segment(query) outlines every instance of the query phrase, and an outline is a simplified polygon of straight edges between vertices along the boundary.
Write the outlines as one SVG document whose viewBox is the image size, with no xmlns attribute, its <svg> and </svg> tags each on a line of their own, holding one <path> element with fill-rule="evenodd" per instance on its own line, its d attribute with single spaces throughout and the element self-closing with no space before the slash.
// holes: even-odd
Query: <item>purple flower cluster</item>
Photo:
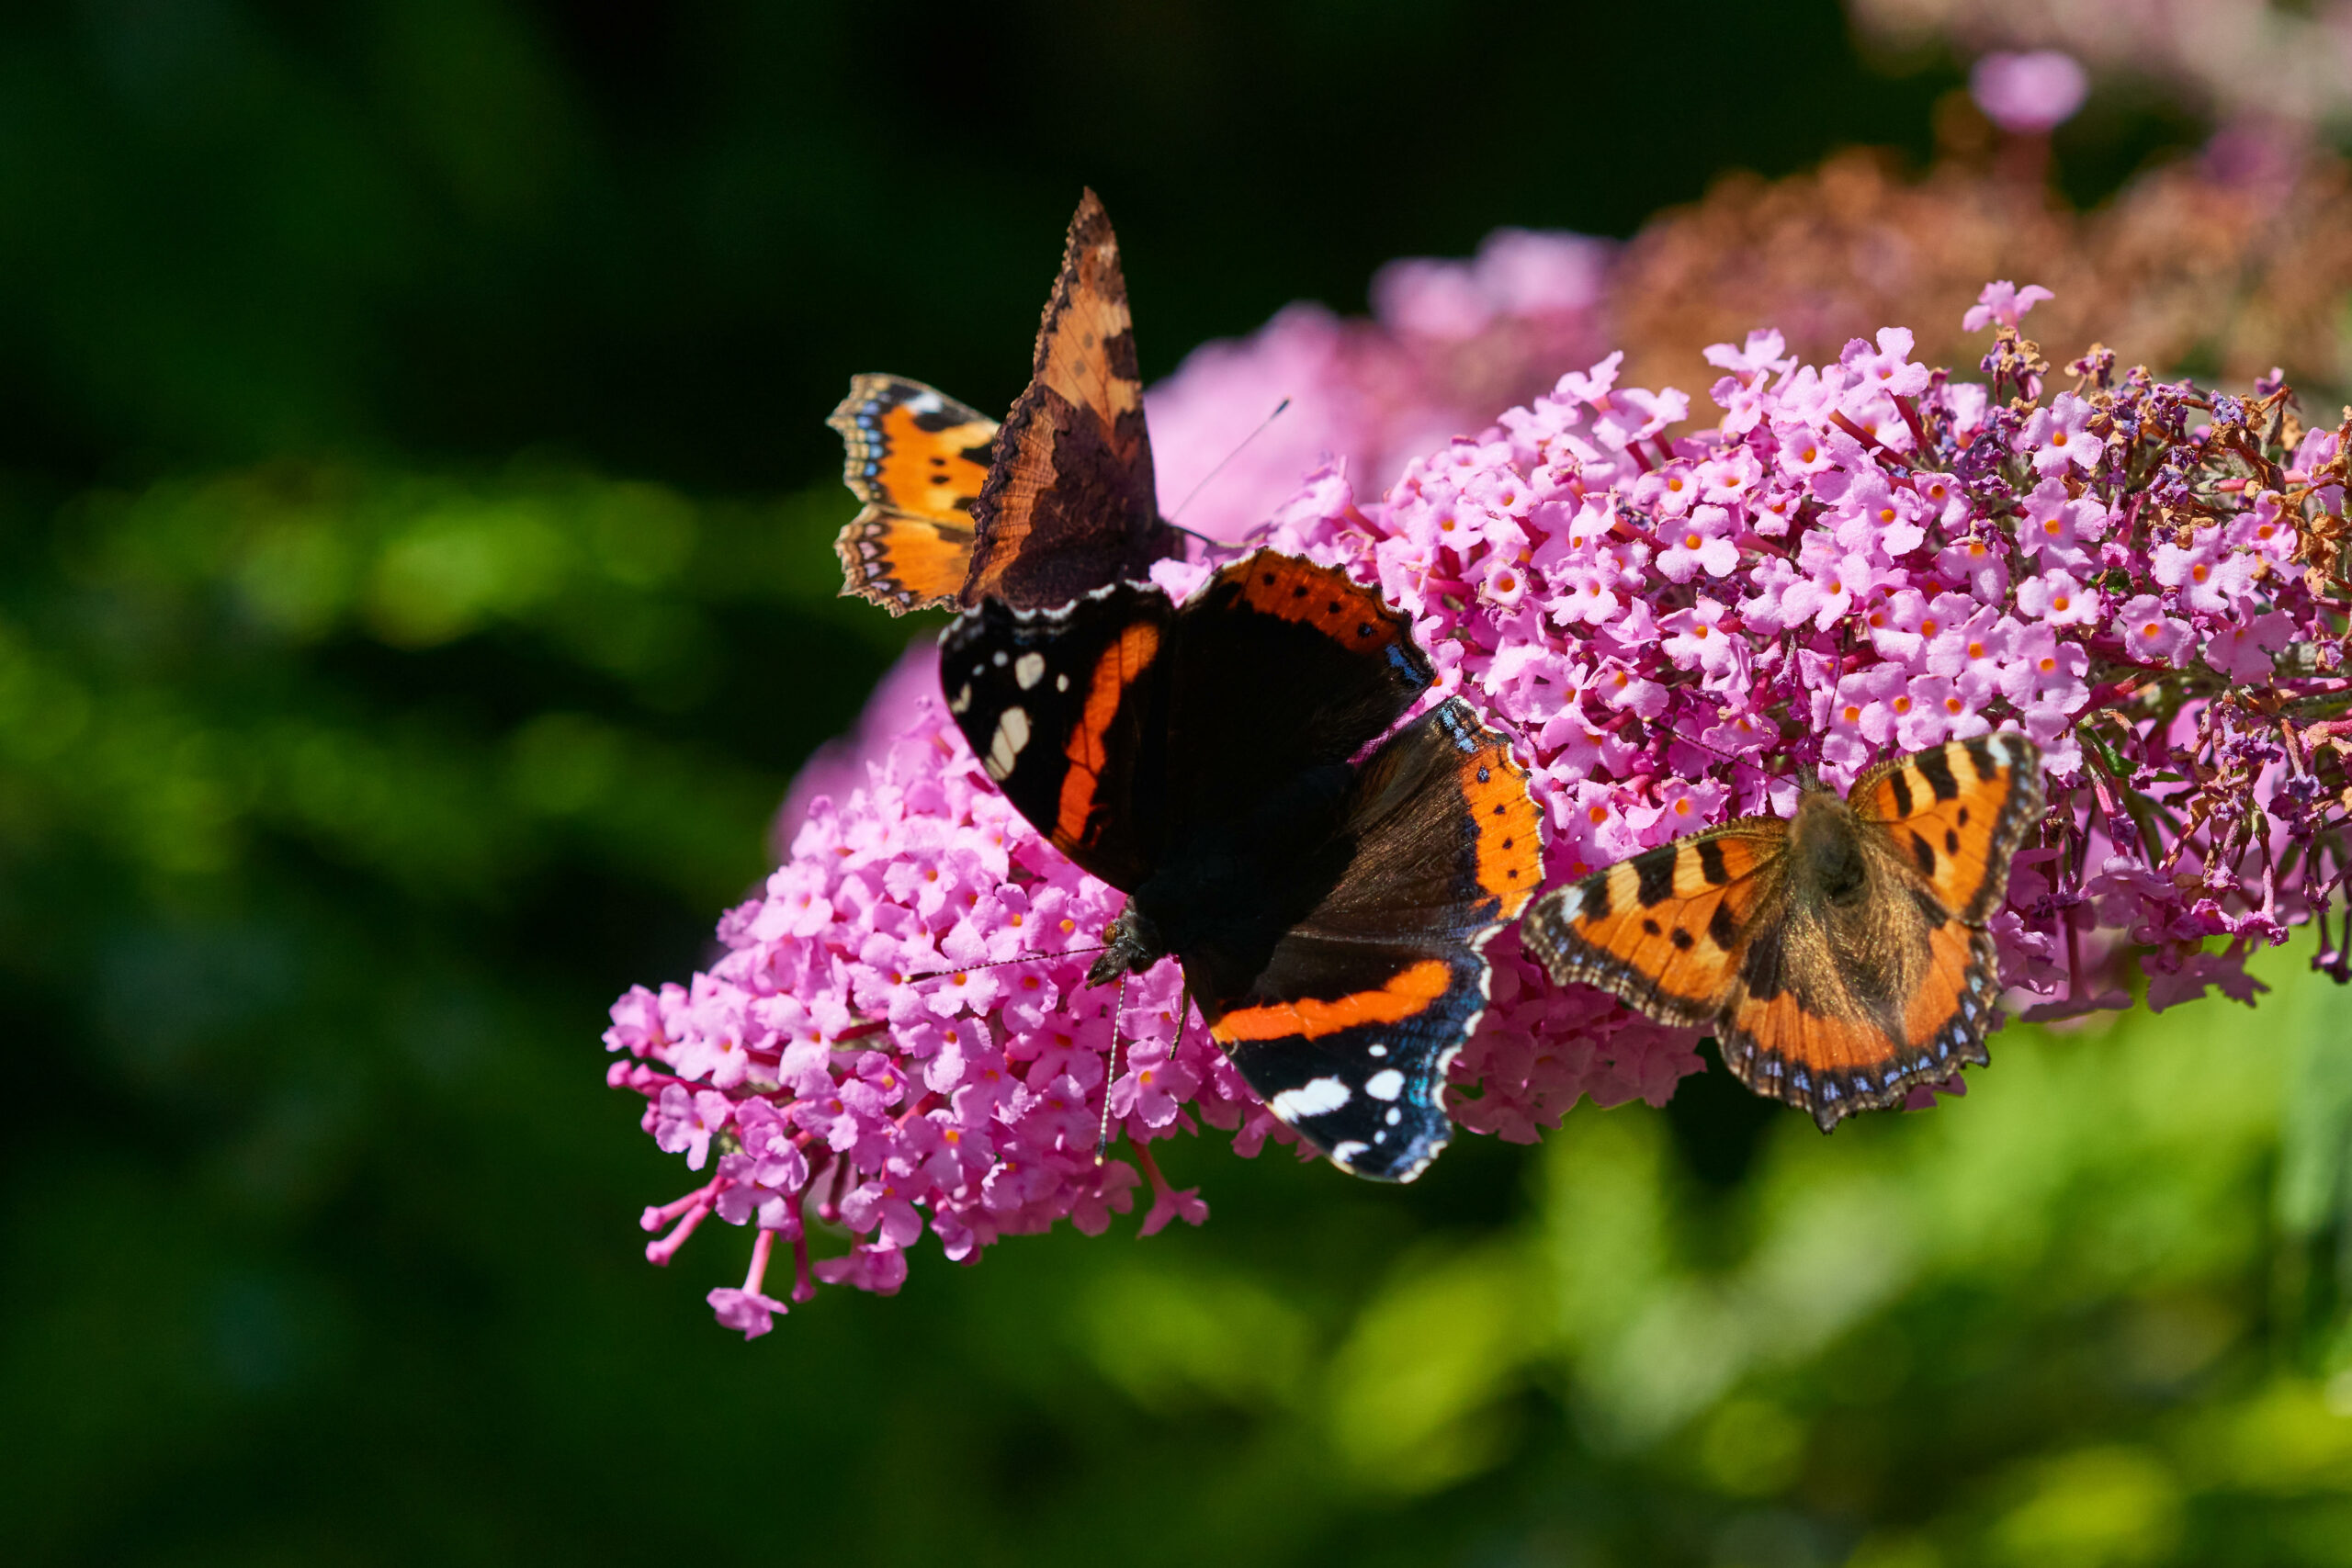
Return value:
<svg viewBox="0 0 2352 1568">
<path fill-rule="evenodd" d="M 2316 917 L 2326 965 L 2343 978 L 2347 958 L 2325 922 L 2346 877 L 2352 685 L 2345 668 L 2346 430 L 2301 431 L 2277 388 L 2252 400 L 2206 394 L 2086 355 L 2062 389 L 2016 324 L 2041 291 L 1998 285 L 1979 304 L 1998 333 L 1980 385 L 1912 361 L 1910 333 L 1888 328 L 1824 366 L 1796 364 L 1771 332 L 1713 349 L 1718 423 L 1686 434 L 1687 398 L 1617 386 L 1615 356 L 1409 466 L 1381 502 L 1360 506 L 1341 466 L 1319 469 L 1263 529 L 1265 543 L 1343 568 L 1410 614 L 1440 674 L 1429 701 L 1457 693 L 1519 739 L 1550 822 L 1555 882 L 1743 812 L 1790 809 L 1804 769 L 1843 786 L 1878 756 L 2012 727 L 2043 747 L 2052 806 L 1993 923 L 2006 981 L 2041 1018 L 2124 1005 L 2135 961 L 2158 1008 L 2218 988 L 2250 1001 L 2246 951 Z M 1205 1208 L 1159 1178 L 1148 1145 L 1196 1122 L 1231 1130 L 1242 1153 L 1288 1138 L 1197 1029 L 1178 1036 L 1173 964 L 1128 987 L 1110 1111 L 1136 1165 L 1093 1163 L 1115 998 L 1079 987 L 1085 959 L 1121 898 L 1071 869 L 993 794 L 950 723 L 926 703 L 861 789 L 813 804 L 786 864 L 719 929 L 729 955 L 688 987 L 633 991 L 615 1008 L 613 1081 L 647 1096 L 646 1128 L 709 1179 L 646 1221 L 660 1262 L 709 1213 L 761 1230 L 745 1286 L 711 1296 L 723 1322 L 756 1334 L 784 1304 L 762 1290 L 775 1235 L 794 1247 L 798 1297 L 815 1278 L 889 1291 L 926 1219 L 951 1258 L 1063 1217 L 1097 1230 L 1149 1182 L 1148 1231 Z M 1699 1063 L 1693 1032 L 1661 1028 L 1592 989 L 1553 987 L 1509 931 L 1492 944 L 1493 1005 L 1453 1070 L 1453 1114 L 1467 1128 L 1530 1141 L 1581 1099 L 1663 1100 Z M 847 1254 L 809 1264 L 812 1219 L 849 1239 Z M 1154 576 L 1182 594 L 1211 568 L 1169 561 Z"/>
</svg>

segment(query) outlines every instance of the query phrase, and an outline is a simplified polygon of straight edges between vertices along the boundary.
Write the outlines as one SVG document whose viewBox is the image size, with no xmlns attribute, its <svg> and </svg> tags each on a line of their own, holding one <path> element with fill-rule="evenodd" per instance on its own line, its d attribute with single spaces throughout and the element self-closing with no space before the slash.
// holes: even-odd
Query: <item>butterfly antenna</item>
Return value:
<svg viewBox="0 0 2352 1568">
<path fill-rule="evenodd" d="M 1126 976 L 1124 971 L 1119 977 L 1114 1002 L 1113 1037 L 1110 1057 L 1104 1082 L 1104 1095 L 1095 1164 L 1099 1169 L 1107 1163 L 1111 1129 L 1111 1095 L 1117 1075 L 1124 1007 L 1124 993 Z"/>
<path fill-rule="evenodd" d="M 1285 396 L 1257 427 L 1221 459 L 1194 487 L 1169 517 L 1168 521 L 1174 526 L 1174 519 L 1252 442 L 1291 406 L 1292 398 Z M 1193 530 L 1179 529 L 1193 537 L 1213 543 Z"/>
<path fill-rule="evenodd" d="M 1708 752 L 1723 761 L 1735 765 L 1747 760 L 1736 755 L 1726 752 L 1676 728 L 1669 728 L 1666 732 L 1668 739 L 1681 742 Z"/>
<path fill-rule="evenodd" d="M 1035 961 L 1094 953 L 1105 951 L 1104 946 L 1069 949 L 1052 953 L 1037 952 L 1022 953 L 1009 959 L 905 976 L 904 982 L 910 983 Z"/>
</svg>

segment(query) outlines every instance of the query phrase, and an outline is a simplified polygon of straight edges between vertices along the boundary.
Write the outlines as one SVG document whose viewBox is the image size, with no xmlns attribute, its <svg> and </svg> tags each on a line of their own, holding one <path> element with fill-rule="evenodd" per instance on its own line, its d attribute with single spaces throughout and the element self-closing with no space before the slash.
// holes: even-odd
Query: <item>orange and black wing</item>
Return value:
<svg viewBox="0 0 2352 1568">
<path fill-rule="evenodd" d="M 1540 898 L 1522 922 L 1522 942 L 1560 985 L 1578 981 L 1610 991 L 1658 1021 L 1688 1027 L 1712 1026 L 1736 991 L 1739 970 L 1754 937 L 1770 928 L 1781 913 L 1788 823 L 1771 816 L 1739 819 L 1634 855 Z"/>
<path fill-rule="evenodd" d="M 1391 730 L 1433 681 L 1432 664 L 1413 640 L 1410 617 L 1386 605 L 1377 590 L 1357 585 L 1335 569 L 1266 549 L 1224 566 L 1180 611 L 1179 676 L 1171 685 L 1168 716 L 1166 813 L 1175 840 L 1250 818 L 1271 788 L 1307 776 L 1330 776 Z"/>
<path fill-rule="evenodd" d="M 1723 1059 L 1749 1089 L 1808 1111 L 1826 1133 L 1851 1112 L 1895 1107 L 1919 1084 L 1943 1081 L 1965 1064 L 1984 1064 L 1983 1039 L 1999 993 L 1995 953 L 1990 935 L 1943 915 L 1890 874 L 1860 914 L 1870 932 L 1856 941 L 1819 904 L 1796 896 L 1787 899 L 1782 919 L 1759 932 L 1742 958 L 1735 992 L 1713 1028 Z"/>
<path fill-rule="evenodd" d="M 1018 611 L 992 597 L 964 612 L 941 637 L 941 681 L 949 709 L 989 776 L 1028 821 L 1082 869 L 1115 888 L 1132 892 L 1156 869 L 1165 840 L 1164 740 L 1174 604 L 1149 585 L 1114 584 L 1054 611 Z"/>
<path fill-rule="evenodd" d="M 1971 983 L 1974 932 L 1917 904 L 1896 867 L 1869 860 L 1862 899 L 1835 910 L 1804 882 L 1808 872 L 1790 855 L 1790 823 L 1760 816 L 1687 837 L 1600 871 L 1538 901 L 1522 924 L 1522 941 L 1559 983 L 1580 981 L 1610 991 L 1660 1022 L 1711 1031 L 1725 1065 L 1751 1089 L 1805 1110 L 1826 1129 L 1852 1111 L 1896 1103 L 1915 1081 L 1949 1076 L 1962 1042 L 1931 1032 L 1917 1050 L 1908 1048 L 1907 1002 L 1976 1017 L 1991 1001 L 1981 990 L 1963 1002 L 1952 987 Z"/>
<path fill-rule="evenodd" d="M 2010 858 L 2041 818 L 2044 799 L 2039 750 L 2030 739 L 2017 733 L 1998 733 L 1949 743 L 1878 764 L 1856 782 L 1848 800 L 1860 821 L 1881 829 L 1942 908 L 1964 924 L 1980 927 L 2003 905 Z"/>
<path fill-rule="evenodd" d="M 988 477 L 998 424 L 963 403 L 917 381 L 883 375 L 860 375 L 828 420 L 845 443 L 844 482 L 864 504 L 835 541 L 844 571 L 843 596 L 859 595 L 896 614 L 959 604 L 970 571 L 975 535 L 972 512 Z"/>
<path fill-rule="evenodd" d="M 1353 774 L 1327 838 L 1300 834 L 1283 884 L 1312 905 L 1275 934 L 1262 955 L 1246 925 L 1219 925 L 1178 946 L 1188 983 L 1216 1038 L 1255 1091 L 1305 1138 L 1350 1173 L 1379 1180 L 1412 1180 L 1444 1146 L 1453 1132 L 1442 1098 L 1449 1066 L 1484 1013 L 1489 990 L 1486 942 L 1526 908 L 1543 872 L 1540 812 L 1506 740 L 1453 698 L 1391 736 Z"/>
<path fill-rule="evenodd" d="M 1863 897 L 1844 909 L 1793 886 L 1786 917 L 1744 960 L 1741 989 L 1717 1034 L 1726 1059 L 1750 1086 L 1809 1110 L 1826 1130 L 1850 1111 L 1898 1105 L 1915 1086 L 1947 1079 L 1963 1065 L 1984 1065 L 2000 988 L 1996 951 L 1984 925 L 2004 902 L 2010 858 L 2041 815 L 2043 798 L 2039 751 L 2021 735 L 1997 734 L 1951 742 L 1880 764 L 1860 778 L 1845 802 L 1863 856 Z"/>
<path fill-rule="evenodd" d="M 1007 416 L 996 459 L 973 508 L 975 540 L 970 576 L 960 587 L 967 604 L 991 596 L 1023 609 L 1064 604 L 1113 581 L 1144 576 L 1152 561 L 1181 552 L 1180 536 L 1159 519 L 1136 345 L 1116 239 L 1100 201 L 1088 190 L 1070 224 L 1062 265 L 1035 343 L 1032 382 Z"/>
</svg>

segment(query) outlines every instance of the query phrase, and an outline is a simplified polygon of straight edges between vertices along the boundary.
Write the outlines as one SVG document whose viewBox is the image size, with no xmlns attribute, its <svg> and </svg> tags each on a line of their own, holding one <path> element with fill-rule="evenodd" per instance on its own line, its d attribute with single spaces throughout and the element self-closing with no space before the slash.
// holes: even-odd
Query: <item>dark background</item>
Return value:
<svg viewBox="0 0 2352 1568">
<path fill-rule="evenodd" d="M 805 485 L 829 467 L 833 439 L 819 422 L 852 367 L 901 366 L 989 408 L 1007 404 L 1025 379 L 1025 347 L 1078 187 L 1093 184 L 1121 226 L 1153 377 L 1202 340 L 1247 332 L 1294 298 L 1359 310 L 1373 270 L 1398 254 L 1464 254 L 1500 223 L 1622 234 L 1732 164 L 1785 173 L 1849 141 L 1926 148 L 1930 100 L 1957 78 L 1950 65 L 1894 79 L 1857 63 L 1835 6 L 1546 6 L 1430 3 L 927 6 L 574 5 L 444 0 L 317 7 L 237 0 L 101 0 L 19 10 L 6 29 L 0 344 L 11 374 L 5 457 L 75 479 L 319 450 L 490 461 L 548 444 L 614 470 L 720 491 Z"/>
<path fill-rule="evenodd" d="M 899 1299 L 831 1292 L 751 1347 L 711 1326 L 703 1292 L 741 1277 L 745 1237 L 714 1224 L 664 1272 L 645 1267 L 635 1214 L 684 1184 L 602 1081 L 604 1008 L 630 982 L 684 978 L 764 864 L 764 821 L 802 756 L 844 725 L 910 628 L 836 600 L 828 537 L 850 510 L 823 416 L 854 370 L 917 374 L 989 409 L 1012 399 L 1073 198 L 1091 183 L 1119 221 L 1148 376 L 1304 297 L 1360 311 L 1373 270 L 1399 254 L 1463 254 L 1503 223 L 1622 235 L 1734 166 L 1781 175 L 1857 141 L 1924 155 L 1954 61 L 1861 62 L 1834 5 L 1191 4 L 1143 6 L 98 0 L 10 9 L 0 30 L 0 998 L 16 1090 L 0 1213 L 0 1517 L 18 1560 L 70 1562 L 948 1561 L 1829 1562 L 1864 1551 L 1973 1540 L 2041 1496 L 2016 1456 L 2132 1441 L 2199 1398 L 2252 1397 L 2274 1363 L 2322 1377 L 2329 1253 L 2282 1305 L 2267 1241 L 2195 1277 L 2239 1325 L 2219 1382 L 2116 1394 L 2099 1370 L 2137 1284 L 2041 1312 L 2031 1258 L 1904 1298 L 1855 1333 L 1882 1376 L 1846 1379 L 1838 1345 L 1781 1373 L 1777 1427 L 1747 1394 L 1663 1435 L 1611 1438 L 1582 1400 L 1577 1330 L 1527 1332 L 1491 1357 L 1421 1281 L 1520 1280 L 1576 1167 L 1474 1138 L 1405 1192 L 1189 1145 L 1171 1162 L 1216 1211 L 1199 1233 L 1012 1240 L 965 1272 L 924 1248 Z M 1711 1076 L 1590 1156 L 1659 1185 L 1701 1273 L 1741 1254 L 1781 1122 Z M 2196 127 L 2129 94 L 2105 96 L 2059 142 L 2061 185 L 2089 201 Z M 1393 1409 L 1378 1349 L 1420 1303 L 1454 1357 L 1455 1424 L 1430 1426 L 1407 1355 Z M 2268 1235 L 2275 1126 L 2188 1212 Z M 2246 1529 L 2233 1492 L 2157 1529 L 2144 1561 Z M 2325 1463 L 2276 1530 L 2331 1560 Z M 2130 1465 L 2057 1486 L 2135 1526 Z M 1922 1351 L 1959 1334 L 1990 1344 L 1965 1377 Z M 1902 1160 L 1901 1127 L 1838 1140 Z M 1919 1489 L 1916 1466 L 1995 1479 Z"/>
</svg>

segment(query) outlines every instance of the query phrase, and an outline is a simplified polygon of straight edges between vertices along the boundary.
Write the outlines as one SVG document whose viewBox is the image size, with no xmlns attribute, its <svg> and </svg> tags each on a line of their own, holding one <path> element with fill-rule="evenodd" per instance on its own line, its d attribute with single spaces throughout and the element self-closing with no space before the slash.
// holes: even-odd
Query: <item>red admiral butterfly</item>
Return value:
<svg viewBox="0 0 2352 1568">
<path fill-rule="evenodd" d="M 1088 978 L 1097 985 L 1174 955 L 1215 1038 L 1272 1111 L 1345 1170 L 1375 1179 L 1411 1180 L 1444 1145 L 1453 1129 L 1441 1102 L 1447 1066 L 1484 1011 L 1489 982 L 1484 943 L 1527 905 L 1542 878 L 1539 812 L 1507 743 L 1455 698 L 1388 734 L 1433 678 L 1405 616 L 1334 570 L 1264 550 L 1222 570 L 1181 606 L 1147 584 L 1117 583 L 1058 610 L 1025 613 L 990 600 L 963 615 L 942 637 L 943 684 L 965 737 L 1013 805 L 1080 867 L 1130 896 Z"/>
<path fill-rule="evenodd" d="M 1085 191 L 1069 231 L 1063 262 L 1035 341 L 1033 378 L 1002 425 L 930 387 L 895 376 L 860 375 L 829 421 L 845 438 L 844 481 L 865 506 L 835 542 L 844 570 L 843 595 L 862 595 L 895 614 L 995 597 L 1023 608 L 1062 604 L 1181 552 L 1180 535 L 1160 519 L 1131 321 L 1115 236 L 1091 189 Z"/>
</svg>

